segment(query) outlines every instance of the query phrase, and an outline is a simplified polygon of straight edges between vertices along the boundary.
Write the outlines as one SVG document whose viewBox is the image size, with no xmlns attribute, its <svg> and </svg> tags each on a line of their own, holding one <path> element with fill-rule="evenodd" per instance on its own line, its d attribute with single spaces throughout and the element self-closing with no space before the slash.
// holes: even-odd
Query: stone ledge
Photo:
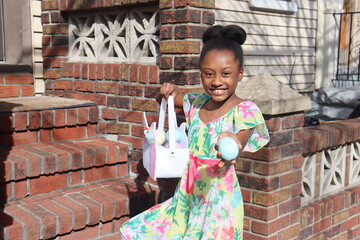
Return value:
<svg viewBox="0 0 360 240">
<path fill-rule="evenodd" d="M 304 154 L 308 154 L 313 153 L 334 147 L 340 146 L 345 144 L 358 141 L 360 137 L 360 118 L 354 118 L 356 119 L 343 120 L 334 122 L 330 122 L 315 126 L 307 127 L 304 128 Z"/>
<path fill-rule="evenodd" d="M 310 98 L 303 96 L 297 92 L 286 85 L 283 84 L 270 75 L 266 73 L 259 73 L 259 74 L 245 82 L 240 82 L 237 87 L 236 94 L 240 97 L 244 99 L 253 101 L 258 105 L 264 115 L 278 115 L 288 113 L 302 112 L 311 108 L 311 103 Z"/>
</svg>

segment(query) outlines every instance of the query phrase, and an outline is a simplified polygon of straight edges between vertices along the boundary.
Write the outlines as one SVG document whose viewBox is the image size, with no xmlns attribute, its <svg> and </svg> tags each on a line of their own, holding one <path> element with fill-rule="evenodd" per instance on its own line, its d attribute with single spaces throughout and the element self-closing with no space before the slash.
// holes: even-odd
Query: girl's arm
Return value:
<svg viewBox="0 0 360 240">
<path fill-rule="evenodd" d="M 239 148 L 239 154 L 247 143 L 249 137 L 251 132 L 251 129 L 247 129 L 249 130 L 244 130 L 240 131 L 236 134 L 227 132 L 224 132 L 220 134 L 216 145 L 216 148 L 218 148 L 219 141 L 224 137 L 230 137 L 234 139 L 236 141 Z M 223 167 L 227 161 L 221 158 L 221 152 L 218 152 L 218 156 L 217 157 L 222 159 L 218 165 L 219 167 Z M 229 162 L 234 165 L 236 163 L 236 159 L 235 159 L 231 161 Z"/>
<path fill-rule="evenodd" d="M 160 105 L 162 97 L 163 98 L 168 99 L 169 96 L 172 95 L 174 99 L 174 103 L 175 107 L 180 108 L 184 107 L 183 106 L 183 101 L 184 95 L 179 89 L 176 85 L 169 83 L 164 83 L 161 87 L 158 95 L 156 99 L 156 100 Z"/>
</svg>

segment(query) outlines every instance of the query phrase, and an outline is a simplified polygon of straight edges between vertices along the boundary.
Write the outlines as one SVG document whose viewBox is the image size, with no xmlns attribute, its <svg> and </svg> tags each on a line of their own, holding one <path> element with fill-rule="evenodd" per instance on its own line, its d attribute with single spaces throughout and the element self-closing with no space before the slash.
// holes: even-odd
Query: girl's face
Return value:
<svg viewBox="0 0 360 240">
<path fill-rule="evenodd" d="M 211 50 L 205 55 L 200 63 L 200 67 L 202 83 L 205 91 L 210 95 L 215 102 L 224 102 L 230 98 L 230 97 L 235 96 L 235 92 L 238 82 L 242 79 L 243 75 L 243 70 L 240 66 L 239 61 L 235 59 L 234 53 L 229 50 Z"/>
</svg>

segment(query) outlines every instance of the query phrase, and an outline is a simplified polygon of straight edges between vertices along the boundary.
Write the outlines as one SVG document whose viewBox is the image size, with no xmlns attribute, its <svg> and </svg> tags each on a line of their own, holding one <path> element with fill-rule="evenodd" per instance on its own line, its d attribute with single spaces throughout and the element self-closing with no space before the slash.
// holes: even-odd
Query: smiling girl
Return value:
<svg viewBox="0 0 360 240">
<path fill-rule="evenodd" d="M 245 41 L 246 33 L 241 27 L 233 25 L 225 26 L 216 25 L 206 30 L 203 36 L 204 45 L 200 57 L 201 80 L 205 93 L 181 94 L 177 86 L 169 83 L 162 84 L 158 99 L 167 98 L 172 94 L 176 107 L 183 107 L 187 124 L 190 156 L 188 165 L 180 181 L 173 197 L 132 218 L 121 227 L 122 238 L 130 240 L 139 239 L 151 239 L 164 240 L 187 239 L 204 240 L 225 239 L 238 240 L 242 239 L 243 225 L 243 201 L 234 166 L 236 159 L 229 162 L 221 158 L 222 154 L 218 150 L 218 142 L 224 137 L 230 137 L 235 140 L 240 151 L 255 152 L 269 142 L 269 135 L 261 111 L 253 102 L 244 100 L 235 95 L 235 91 L 238 83 L 243 79 L 243 54 L 241 46 Z"/>
</svg>

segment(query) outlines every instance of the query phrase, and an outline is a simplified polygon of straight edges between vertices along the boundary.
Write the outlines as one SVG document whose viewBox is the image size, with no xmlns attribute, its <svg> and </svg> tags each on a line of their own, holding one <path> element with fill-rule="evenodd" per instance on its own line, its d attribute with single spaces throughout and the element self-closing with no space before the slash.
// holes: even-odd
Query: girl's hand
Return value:
<svg viewBox="0 0 360 240">
<path fill-rule="evenodd" d="M 233 139 L 237 144 L 239 149 L 239 152 L 241 152 L 242 148 L 243 148 L 241 143 L 236 134 L 231 133 L 227 132 L 224 132 L 219 135 L 218 140 L 215 146 L 216 149 L 218 149 L 220 140 L 225 137 L 229 137 Z M 236 158 L 230 161 L 225 160 L 222 158 L 222 154 L 223 153 L 219 152 L 217 153 L 217 157 L 221 159 L 221 160 L 218 165 L 220 168 L 226 165 L 234 165 L 236 162 Z"/>
<path fill-rule="evenodd" d="M 158 96 L 157 95 L 156 100 L 159 104 L 161 103 L 161 99 L 164 98 L 167 100 L 170 95 L 173 96 L 174 100 L 175 107 L 182 107 L 184 94 L 181 93 L 178 87 L 178 86 L 175 85 L 170 83 L 163 83 L 161 86 Z"/>
</svg>

